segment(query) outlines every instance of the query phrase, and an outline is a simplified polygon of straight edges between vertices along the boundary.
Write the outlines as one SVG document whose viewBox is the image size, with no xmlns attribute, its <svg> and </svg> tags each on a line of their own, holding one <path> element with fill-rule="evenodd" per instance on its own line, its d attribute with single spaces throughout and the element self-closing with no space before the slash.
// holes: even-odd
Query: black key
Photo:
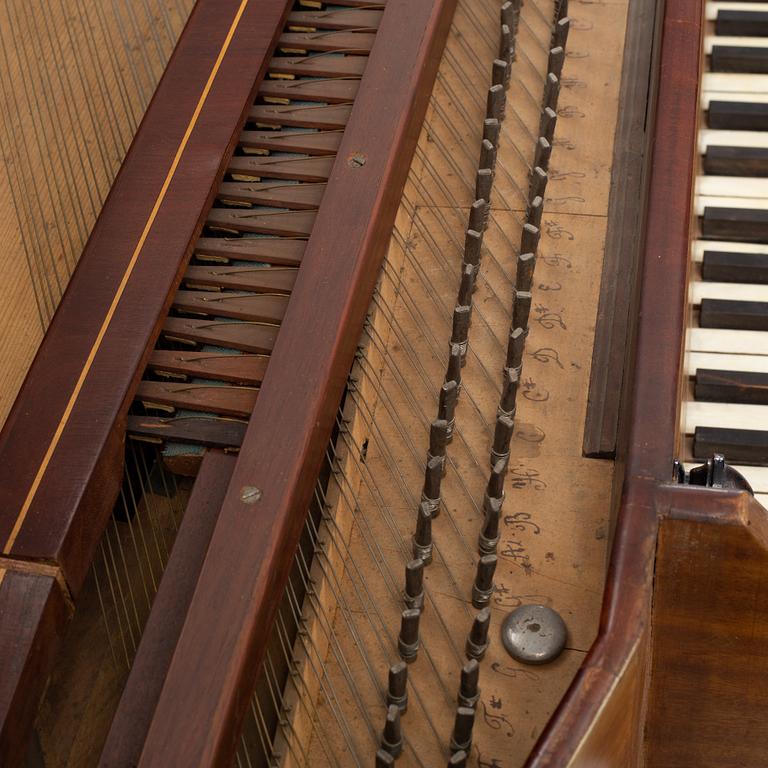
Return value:
<svg viewBox="0 0 768 768">
<path fill-rule="evenodd" d="M 768 373 L 756 372 L 727 371 L 708 369 L 697 369 L 696 373 L 694 393 L 695 399 L 701 401 L 768 405 Z"/>
<path fill-rule="evenodd" d="M 760 11 L 722 10 L 718 11 L 715 27 L 715 33 L 719 36 L 759 37 L 768 36 L 768 13 Z"/>
<path fill-rule="evenodd" d="M 704 460 L 712 457 L 713 453 L 721 453 L 730 464 L 742 464 L 763 465 L 768 463 L 768 431 L 756 430 L 747 430 L 707 427 L 697 427 L 694 434 L 693 450 L 694 458 Z"/>
<path fill-rule="evenodd" d="M 701 303 L 700 324 L 701 328 L 712 328 L 744 330 L 768 331 L 768 303 L 764 302 L 742 301 L 715 299 L 703 299 Z"/>
<path fill-rule="evenodd" d="M 708 127 L 712 129 L 768 131 L 768 103 L 741 102 L 731 101 L 710 101 L 707 116 Z"/>
<path fill-rule="evenodd" d="M 703 255 L 702 268 L 702 276 L 705 281 L 768 284 L 768 253 L 745 253 L 735 252 L 705 251 Z"/>
<path fill-rule="evenodd" d="M 768 73 L 768 48 L 762 47 L 732 46 L 725 46 L 715 45 L 712 50 L 710 62 L 711 72 L 758 73 Z"/>
<path fill-rule="evenodd" d="M 732 208 L 705 207 L 701 225 L 703 237 L 707 238 L 745 242 L 768 243 L 768 210 Z M 744 280 L 740 282 L 748 282 Z"/>
<path fill-rule="evenodd" d="M 768 148 L 751 147 L 708 146 L 703 161 L 704 173 L 710 175 L 718 175 L 756 177 L 763 177 L 768 176 Z"/>
</svg>

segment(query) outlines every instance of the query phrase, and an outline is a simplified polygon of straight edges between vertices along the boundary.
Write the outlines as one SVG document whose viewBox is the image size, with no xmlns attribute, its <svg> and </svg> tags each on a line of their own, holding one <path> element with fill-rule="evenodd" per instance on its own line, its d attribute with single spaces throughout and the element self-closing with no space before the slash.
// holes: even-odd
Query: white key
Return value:
<svg viewBox="0 0 768 768">
<path fill-rule="evenodd" d="M 707 91 L 702 90 L 701 95 L 701 105 L 702 109 L 708 109 L 710 101 L 725 101 L 755 103 L 768 103 L 768 93 L 763 92 L 719 91 L 715 90 Z"/>
<path fill-rule="evenodd" d="M 738 371 L 768 373 L 768 355 L 763 356 L 757 355 L 741 355 L 722 353 L 696 352 L 687 352 L 685 356 L 685 372 L 687 376 L 694 376 L 698 369 L 708 369 L 728 371 Z"/>
<path fill-rule="evenodd" d="M 768 285 L 744 283 L 733 283 L 702 281 L 692 281 L 689 287 L 689 297 L 691 302 L 698 305 L 704 299 L 717 299 L 764 302 L 768 301 Z"/>
<path fill-rule="evenodd" d="M 755 466 L 733 465 L 734 468 L 741 473 L 750 485 L 755 494 L 763 494 L 768 493 L 768 468 L 764 467 Z"/>
<path fill-rule="evenodd" d="M 768 207 L 768 201 L 764 198 L 724 197 L 716 197 L 695 195 L 695 214 L 698 216 L 703 216 L 706 207 L 725 208 L 735 208 L 757 210 L 762 210 Z"/>
<path fill-rule="evenodd" d="M 768 94 L 768 75 L 764 74 L 744 73 L 721 73 L 705 72 L 703 76 L 702 88 L 704 92 L 714 92 Z M 754 99 L 745 99 L 749 101 Z"/>
<path fill-rule="evenodd" d="M 768 335 L 761 331 L 748 331 L 725 329 L 695 328 L 689 328 L 687 333 L 686 348 L 693 352 L 726 352 L 732 354 L 759 355 L 768 355 Z"/>
<path fill-rule="evenodd" d="M 705 129 L 700 129 L 698 139 L 699 153 L 704 154 L 708 146 L 762 147 L 763 148 L 768 147 L 768 132 L 756 131 L 740 131 Z"/>
<path fill-rule="evenodd" d="M 763 48 L 768 48 L 768 38 L 764 37 L 747 37 L 725 36 L 707 35 L 705 38 L 705 50 L 706 54 L 711 54 L 714 46 L 740 47 Z"/>
<path fill-rule="evenodd" d="M 763 494 L 755 493 L 754 496 L 755 500 L 759 502 L 764 508 L 768 508 L 768 494 Z"/>
<path fill-rule="evenodd" d="M 760 467 L 739 465 L 732 465 L 734 469 L 740 472 L 745 478 L 752 488 L 755 494 L 764 494 L 768 492 L 768 468 L 764 467 Z M 700 466 L 700 463 L 692 462 L 686 462 L 684 465 L 689 472 L 693 467 Z"/>
<path fill-rule="evenodd" d="M 768 198 L 768 178 L 713 176 L 699 176 L 696 180 L 695 190 L 697 194 L 706 196 L 743 197 L 748 199 L 761 198 Z M 768 245 L 764 249 L 768 252 Z"/>
<path fill-rule="evenodd" d="M 728 403 L 690 401 L 685 404 L 684 415 L 684 429 L 687 434 L 692 434 L 696 427 L 716 427 L 737 429 L 768 430 L 768 406 L 763 405 Z"/>
<path fill-rule="evenodd" d="M 694 260 L 698 262 L 702 261 L 704 252 L 707 251 L 730 252 L 745 253 L 763 253 L 768 255 L 768 245 L 757 243 L 748 243 L 725 241 L 717 241 L 695 240 L 692 247 L 692 256 Z"/>
<path fill-rule="evenodd" d="M 768 3 L 756 2 L 707 2 L 705 8 L 705 20 L 712 21 L 716 20 L 718 11 L 723 10 L 750 11 L 760 12 L 763 11 L 768 11 Z"/>
</svg>

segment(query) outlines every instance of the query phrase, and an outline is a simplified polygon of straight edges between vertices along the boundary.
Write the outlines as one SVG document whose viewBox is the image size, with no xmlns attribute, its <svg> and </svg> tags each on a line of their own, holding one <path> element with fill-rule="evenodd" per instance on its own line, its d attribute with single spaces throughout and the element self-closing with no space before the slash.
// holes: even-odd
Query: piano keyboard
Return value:
<svg viewBox="0 0 768 768">
<path fill-rule="evenodd" d="M 759 500 L 768 507 L 768 2 L 709 2 L 706 6 L 707 28 L 704 43 L 707 70 L 703 76 L 701 102 L 704 115 L 698 141 L 702 172 L 696 180 L 694 209 L 698 222 L 698 235 L 693 246 L 693 270 L 688 296 L 694 311 L 686 342 L 686 374 L 691 382 L 682 420 L 690 466 L 719 452 L 747 478 Z"/>
</svg>

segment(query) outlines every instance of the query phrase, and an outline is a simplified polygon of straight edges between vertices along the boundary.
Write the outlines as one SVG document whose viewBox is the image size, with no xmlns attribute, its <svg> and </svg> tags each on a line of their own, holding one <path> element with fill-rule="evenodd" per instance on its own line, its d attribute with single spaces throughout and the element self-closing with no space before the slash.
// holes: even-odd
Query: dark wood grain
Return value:
<svg viewBox="0 0 768 768">
<path fill-rule="evenodd" d="M 747 430 L 711 427 L 697 427 L 694 434 L 693 447 L 693 457 L 702 461 L 711 458 L 714 453 L 720 453 L 724 455 L 729 463 L 742 464 L 768 465 L 768 431 L 760 430 Z"/>
<path fill-rule="evenodd" d="M 695 765 L 734 768 L 765 765 L 768 720 L 762 715 L 768 706 L 768 687 L 760 683 L 768 674 L 768 542 L 765 535 L 768 525 L 767 512 L 747 494 L 720 497 L 721 492 L 709 490 L 706 502 L 690 494 L 670 499 L 669 516 L 660 523 L 653 606 L 653 660 L 647 717 L 646 768 L 688 768 Z"/>
<path fill-rule="evenodd" d="M 229 766 L 267 639 L 264 628 L 270 625 L 284 586 L 315 483 L 392 226 L 455 5 L 454 0 L 389 0 L 298 276 L 286 316 L 237 463 L 141 757 L 140 766 Z M 240 501 L 243 487 L 257 486 L 263 495 L 253 504 Z M 216 622 L 209 621 L 215 605 Z M 241 599 L 229 599 L 235 590 Z"/>
<path fill-rule="evenodd" d="M 764 177 L 768 176 L 768 148 L 759 147 L 721 146 L 709 145 L 703 157 L 703 171 L 709 175 L 744 176 Z"/>
<path fill-rule="evenodd" d="M 629 5 L 619 100 L 620 106 L 615 133 L 606 237 L 583 441 L 583 451 L 586 456 L 607 458 L 615 455 L 621 408 L 625 398 L 626 380 L 625 373 L 632 347 L 630 342 L 637 304 L 636 287 L 643 237 L 644 212 L 653 126 L 652 122 L 659 54 L 659 30 L 663 16 L 659 0 L 643 0 Z"/>
<path fill-rule="evenodd" d="M 207 451 L 204 457 L 173 548 L 165 570 L 128 679 L 99 762 L 100 768 L 133 768 L 137 763 L 184 619 L 223 498 L 235 464 L 234 456 L 215 451 Z"/>
<path fill-rule="evenodd" d="M 241 0 L 200 0 L 192 13 L 87 244 L 76 271 L 36 357 L 0 437 L 0 541 L 7 556 L 43 559 L 60 564 L 71 591 L 78 592 L 118 488 L 125 412 L 199 231 L 216 183 L 226 167 L 254 93 L 266 69 L 283 20 L 291 4 L 288 0 L 248 0 L 188 140 L 120 299 L 99 343 L 99 334 L 213 70 L 241 5 Z M 95 344 L 99 344 L 75 401 L 69 402 Z M 70 403 L 71 411 L 45 466 L 47 453 Z M 14 527 L 23 512 L 23 522 L 12 542 Z M 37 477 L 39 486 L 29 497 Z"/>
<path fill-rule="evenodd" d="M 721 402 L 746 403 L 768 405 L 768 373 L 745 371 L 727 371 L 707 369 L 697 369 L 695 379 L 695 386 L 694 393 L 697 400 Z"/>
<path fill-rule="evenodd" d="M 22 765 L 40 698 L 66 626 L 68 611 L 59 586 L 53 576 L 6 569 L 5 564 L 0 560 L 0 764 L 5 768 L 16 768 Z"/>
<path fill-rule="evenodd" d="M 708 126 L 713 129 L 734 130 L 758 130 L 763 131 L 768 130 L 768 104 L 745 102 L 717 101 L 712 100 L 707 111 Z"/>
</svg>

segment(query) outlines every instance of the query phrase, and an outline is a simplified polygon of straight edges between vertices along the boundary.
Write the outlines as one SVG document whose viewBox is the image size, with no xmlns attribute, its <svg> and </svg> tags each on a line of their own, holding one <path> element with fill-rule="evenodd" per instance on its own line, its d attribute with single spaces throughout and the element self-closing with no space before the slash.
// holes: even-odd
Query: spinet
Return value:
<svg viewBox="0 0 768 768">
<path fill-rule="evenodd" d="M 727 183 L 692 196 L 702 26 L 698 3 L 670 0 L 659 14 L 660 77 L 654 124 L 633 382 L 617 465 L 581 457 L 580 445 L 610 177 L 608 158 L 626 9 L 621 5 L 525 3 L 459 2 L 450 32 L 452 2 L 261 3 L 200 1 L 99 224 L 112 241 L 92 240 L 4 435 L 6 539 L 0 573 L 2 663 L 0 753 L 9 764 L 132 765 L 381 765 L 400 764 L 507 766 L 750 764 L 764 740 L 759 686 L 728 699 L 728 674 L 740 684 L 763 671 L 763 510 L 748 493 L 674 483 L 672 460 L 698 458 L 679 433 L 699 403 L 680 408 L 691 214 L 705 198 L 734 197 Z M 522 665 L 500 643 L 499 626 L 513 608 L 541 601 L 564 615 L 569 642 L 557 661 L 538 668 Z M 53 388 L 46 384 L 61 338 L 74 340 Z M 608 544 L 615 530 L 602 619 L 598 621 Z M 720 391 L 723 377 L 700 375 L 699 390 Z M 608 512 L 613 474 L 621 498 L 614 519 Z M 689 285 L 693 303 L 721 280 Z M 718 722 L 749 723 L 711 741 Z M 126 201 L 147 206 L 149 218 L 131 219 Z M 711 465 L 709 484 L 723 484 L 719 465 Z M 178 82 L 196 85 L 177 98 Z"/>
</svg>

